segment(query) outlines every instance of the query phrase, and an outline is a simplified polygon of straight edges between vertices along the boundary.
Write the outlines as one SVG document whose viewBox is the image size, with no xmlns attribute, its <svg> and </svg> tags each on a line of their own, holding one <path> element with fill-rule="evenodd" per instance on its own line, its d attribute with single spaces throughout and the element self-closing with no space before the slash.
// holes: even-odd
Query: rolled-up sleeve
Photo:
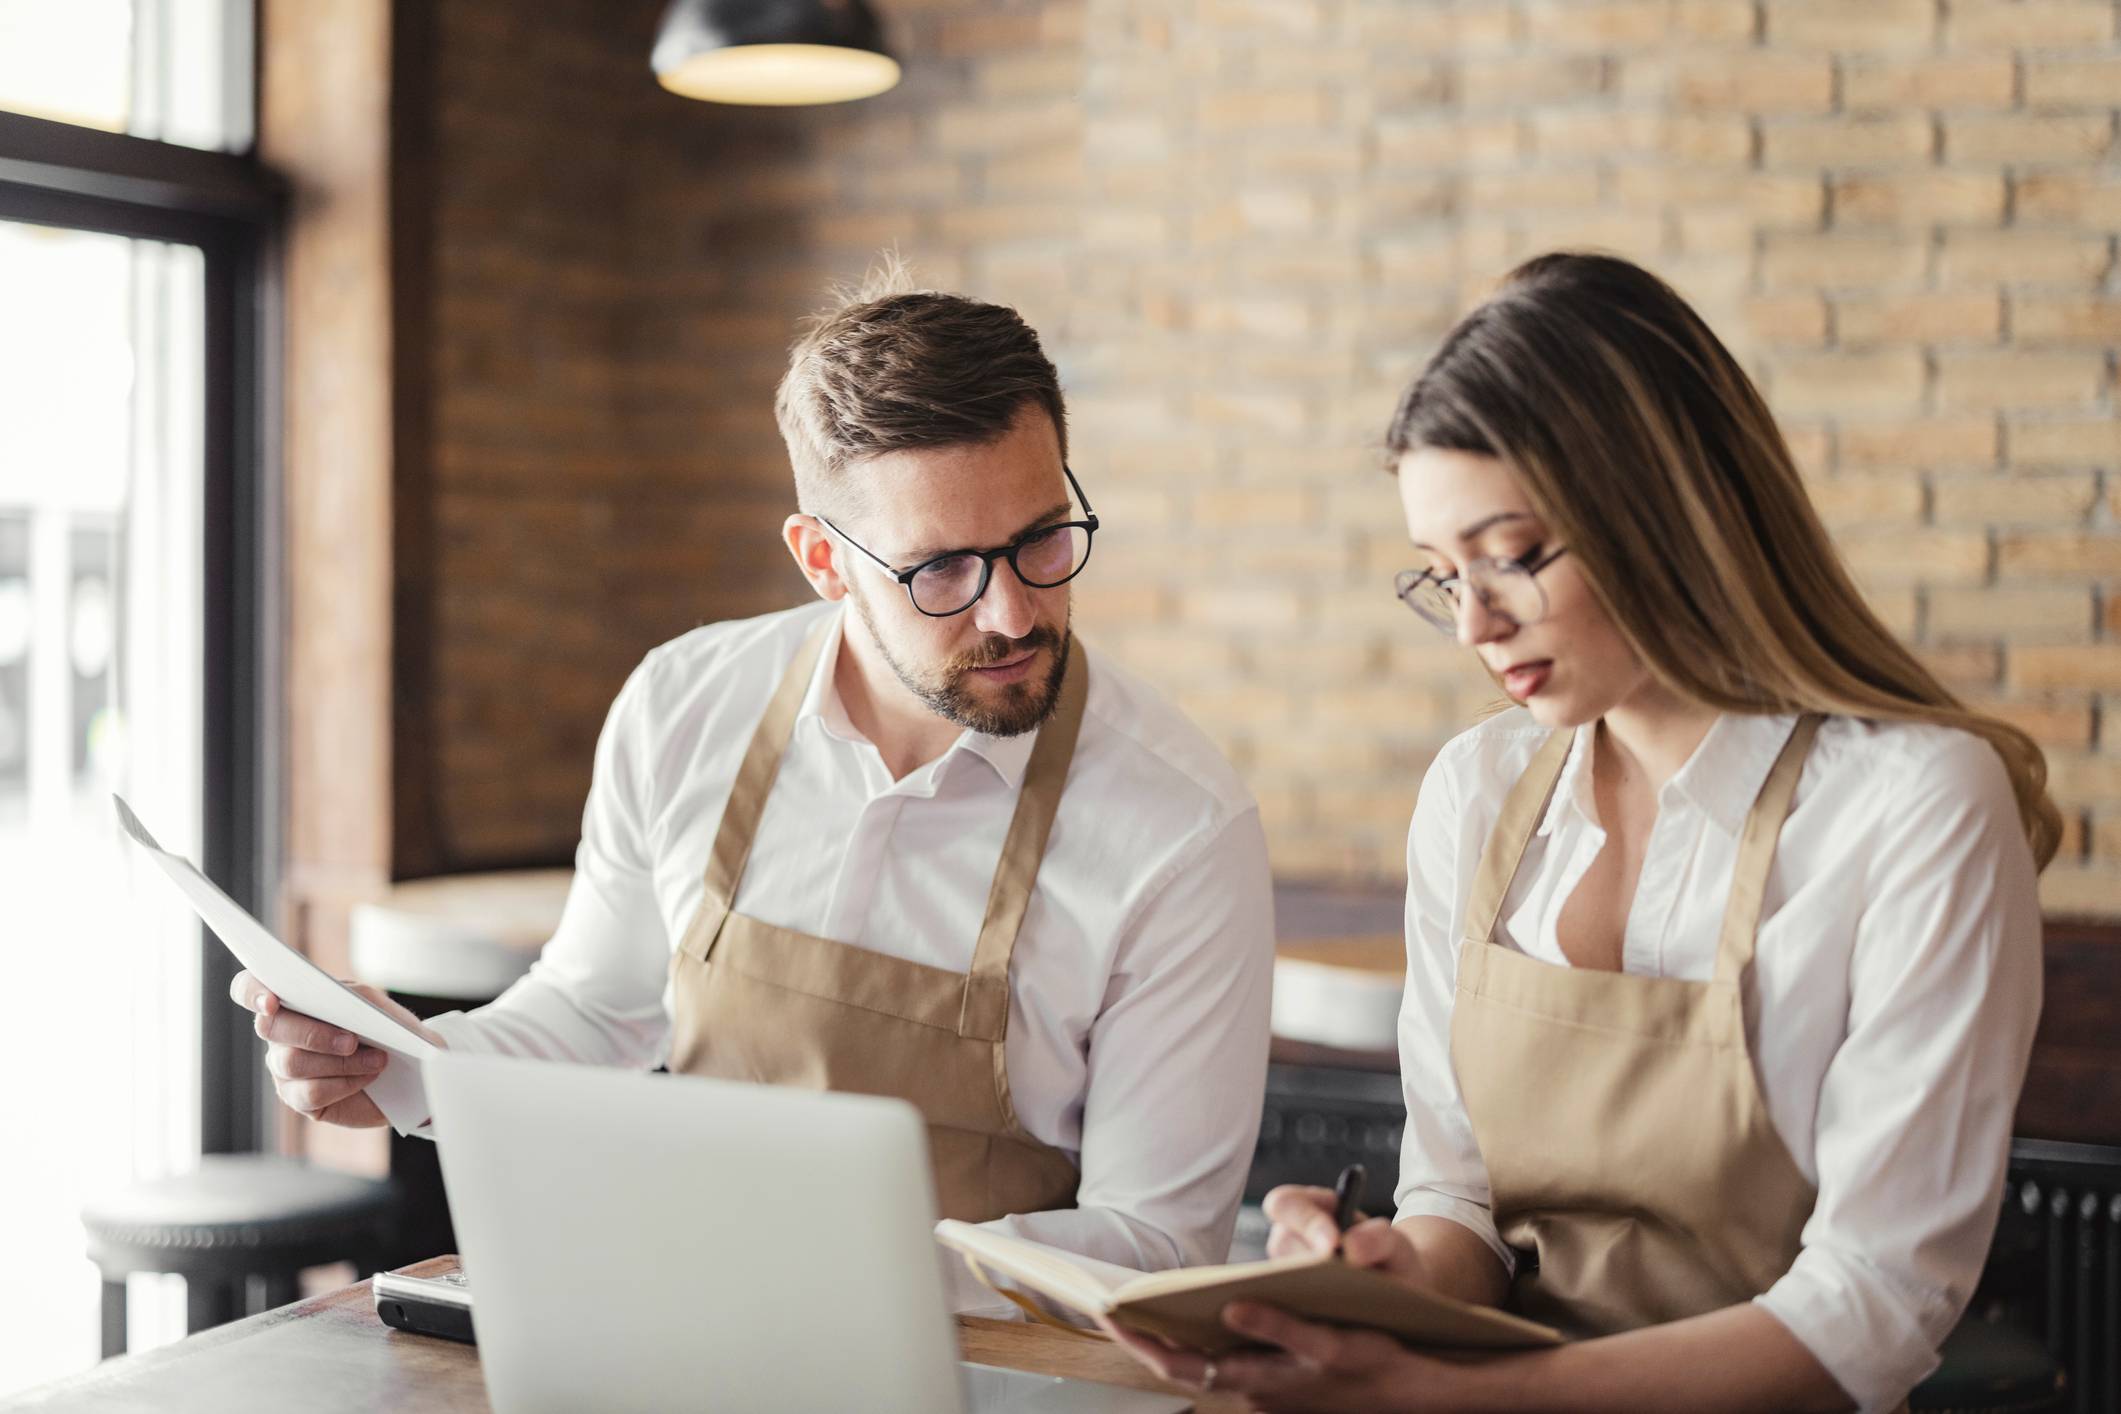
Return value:
<svg viewBox="0 0 2121 1414">
<path fill-rule="evenodd" d="M 1449 1050 L 1458 963 L 1456 905 L 1462 889 L 1458 874 L 1461 810 L 1453 775 L 1460 753 L 1447 746 L 1424 777 L 1409 833 L 1406 932 L 1408 969 L 1398 1026 L 1406 1121 L 1395 1201 L 1397 1219 L 1421 1215 L 1444 1217 L 1473 1230 L 1511 1271 L 1515 1263 L 1493 1220 L 1488 1179 L 1457 1081 Z"/>
<path fill-rule="evenodd" d="M 1847 1032 L 1823 1076 L 1815 1135 L 1819 1193 L 1795 1263 L 1757 1302 L 1787 1326 L 1863 1410 L 1891 1409 L 1937 1364 L 1936 1349 L 1963 1312 L 1983 1265 L 1998 1217 L 2014 1107 L 2024 1077 L 2041 997 L 2040 927 L 2035 872 L 2007 778 L 1995 753 L 1981 739 L 1953 732 L 1939 751 L 1918 761 L 1897 788 L 1875 792 L 1886 806 L 1870 833 L 1872 861 L 1852 959 Z"/>
<path fill-rule="evenodd" d="M 1203 840 L 1169 880 L 1154 889 L 1118 949 L 1104 1005 L 1090 1033 L 1076 1207 L 1003 1217 L 988 1227 L 1140 1271 L 1225 1261 L 1263 1110 L 1274 950 L 1273 909 L 1266 841 L 1257 810 L 1248 808 Z"/>
</svg>

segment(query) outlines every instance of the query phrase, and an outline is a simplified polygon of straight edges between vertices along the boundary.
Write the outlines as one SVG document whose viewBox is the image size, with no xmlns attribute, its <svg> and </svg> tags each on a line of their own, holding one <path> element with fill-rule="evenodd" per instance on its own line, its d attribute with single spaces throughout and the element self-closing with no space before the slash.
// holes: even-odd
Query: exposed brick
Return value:
<svg viewBox="0 0 2121 1414">
<path fill-rule="evenodd" d="M 2121 913 L 2121 871 L 2056 865 L 2043 872 L 2039 884 L 2039 901 L 2043 911 L 2051 915 L 2111 917 Z"/>
<path fill-rule="evenodd" d="M 1194 515 L 1200 524 L 1210 528 L 1264 526 L 1287 529 L 1311 520 L 1316 512 L 1315 497 L 1308 488 L 1297 486 L 1243 487 L 1219 486 L 1202 490 L 1193 500 Z"/>
<path fill-rule="evenodd" d="M 1995 417 L 1960 417 L 1906 421 L 1854 422 L 1843 425 L 1839 435 L 1839 460 L 1846 469 L 1904 466 L 1953 469 L 1990 466 L 1998 457 L 1999 437 Z"/>
<path fill-rule="evenodd" d="M 1674 27 L 1678 34 L 1690 40 L 1714 42 L 1749 42 L 1755 37 L 1758 24 L 1757 10 L 1751 0 L 1677 0 L 1674 9 Z"/>
<path fill-rule="evenodd" d="M 2025 65 L 2025 103 L 2032 108 L 2065 107 L 2113 108 L 2121 105 L 2121 57 L 2109 56 L 2093 59 L 2036 57 L 2027 58 Z"/>
<path fill-rule="evenodd" d="M 2121 227 L 2121 182 L 2096 172 L 2070 171 L 2044 171 L 2023 173 L 2014 181 L 2014 207 L 2019 222 L 2078 224 L 2110 228 Z"/>
<path fill-rule="evenodd" d="M 2121 575 L 2121 536 L 2087 531 L 2057 532 L 2010 532 L 1999 540 L 1998 571 L 2004 577 L 2038 578 Z"/>
<path fill-rule="evenodd" d="M 1524 8 L 1524 36 L 1535 45 L 1563 48 L 1618 49 L 1644 47 L 1665 39 L 1670 31 L 1673 17 L 1669 0 L 1532 0 Z"/>
<path fill-rule="evenodd" d="M 1918 582 L 1928 584 L 1968 584 L 1981 582 L 1987 572 L 1990 559 L 1989 539 L 1984 532 L 1934 530 L 1911 536 L 1904 528 L 1851 532 L 1840 537 L 1841 547 L 1852 569 L 1867 585 Z"/>
<path fill-rule="evenodd" d="M 1715 54 L 1680 59 L 1673 87 L 1675 98 L 1685 108 L 1716 111 L 1741 111 L 1759 114 L 1802 114 L 1827 112 L 1833 104 L 1833 66 L 1828 56 L 1755 51 L 1732 54 Z"/>
<path fill-rule="evenodd" d="M 1945 29 L 1946 42 L 1951 46 L 1969 48 L 2037 48 L 2105 43 L 2116 37 L 2114 7 L 2105 0 L 1953 0 Z"/>
<path fill-rule="evenodd" d="M 2108 415 L 2088 420 L 2045 418 L 2010 421 L 2006 443 L 2013 463 L 2022 466 L 2121 465 L 2121 422 Z"/>
<path fill-rule="evenodd" d="M 2105 154 L 2112 145 L 2113 118 L 2106 114 L 2017 114 L 2006 116 L 1946 116 L 1943 120 L 1943 153 L 1947 162 L 1975 164 L 2025 162 L 2048 164 L 2093 160 Z"/>
<path fill-rule="evenodd" d="M 1604 86 L 1605 69 L 1601 60 L 1594 56 L 1559 54 L 1515 54 L 1467 57 L 1457 68 L 1458 94 L 1465 104 L 1474 108 L 1517 107 L 1530 102 L 1555 103 L 1597 94 Z"/>
<path fill-rule="evenodd" d="M 2032 230 L 1956 231 L 1947 233 L 1941 249 L 1938 272 L 1941 285 L 2092 286 L 2103 277 L 2110 265 L 2110 243 L 2107 237 Z"/>
<path fill-rule="evenodd" d="M 946 17 L 936 32 L 935 51 L 945 57 L 979 56 L 1000 51 L 1027 49 L 1037 44 L 1042 37 L 1039 15 L 1033 10 L 988 13 L 968 13 Z"/>
<path fill-rule="evenodd" d="M 2001 334 L 2002 298 L 1994 292 L 1922 293 L 1871 299 L 1853 297 L 1835 302 L 1833 322 L 1836 336 L 1844 345 L 1913 342 L 1993 341 Z"/>
<path fill-rule="evenodd" d="M 2025 732 L 2042 747 L 2082 749 L 2092 744 L 2093 718 L 2088 704 L 2033 700 L 2024 701 L 1992 698 L 1977 698 L 1969 704 L 1973 709 L 1995 717 Z M 2006 682 L 2010 679 L 2010 652 L 2006 650 Z"/>
<path fill-rule="evenodd" d="M 1920 238 L 1861 234 L 1771 235 L 1766 238 L 1760 262 L 1761 283 L 1769 290 L 1810 289 L 1853 289 L 1865 292 L 1918 285 L 1922 280 L 1928 263 L 1928 244 Z"/>
<path fill-rule="evenodd" d="M 2041 343 L 2121 346 L 2121 300 L 2024 296 L 2013 301 L 2011 311 L 2012 338 L 2020 343 Z"/>
<path fill-rule="evenodd" d="M 1987 588 L 1933 588 L 1926 591 L 1926 622 L 1929 635 L 1946 640 L 1958 638 L 2001 638 L 2019 642 L 2053 641 L 2075 643 L 2090 641 L 2093 629 L 2093 595 L 2088 587 L 2054 588 L 1991 587 Z"/>
<path fill-rule="evenodd" d="M 1927 114 L 1917 113 L 1772 121 L 1762 127 L 1762 161 L 1767 167 L 1847 168 L 1928 162 L 1936 148 L 1935 123 Z"/>
<path fill-rule="evenodd" d="M 2005 210 L 2005 180 L 2001 172 L 1924 170 L 1886 174 L 1851 174 L 1832 179 L 1832 207 L 1836 226 L 1927 226 L 1935 224 L 1971 224 L 2000 222 Z"/>
<path fill-rule="evenodd" d="M 2085 523 L 2099 496 L 2098 478 L 2089 474 L 1939 480 L 1933 487 L 1933 517 L 1938 524 L 2034 525 L 2043 524 L 2065 525 Z"/>
<path fill-rule="evenodd" d="M 1827 310 L 1824 300 L 1813 293 L 1758 297 L 1748 300 L 1745 309 L 1746 326 L 1758 337 L 1772 342 L 1799 345 L 1811 345 L 1823 342 L 1828 331 Z"/>
<path fill-rule="evenodd" d="M 1882 475 L 1852 475 L 1812 481 L 1805 488 L 1814 506 L 1825 521 L 1836 527 L 1884 523 L 1905 524 L 1919 520 L 1924 510 L 1924 493 L 1920 478 L 1910 473 Z"/>
<path fill-rule="evenodd" d="M 1959 691 L 1993 689 L 2002 678 L 2002 655 L 2000 646 L 1992 644 L 1958 644 L 1954 645 L 1918 645 L 1915 651 L 1922 664 L 1947 687 Z"/>
<path fill-rule="evenodd" d="M 2011 686 L 2018 691 L 2043 691 L 2061 688 L 2115 692 L 2121 690 L 2121 644 L 2086 644 L 2078 646 L 2062 647 L 2035 646 L 2014 648 L 2010 654 L 2009 675 Z"/>
<path fill-rule="evenodd" d="M 1772 401 L 1778 409 L 1796 413 L 1866 413 L 1916 407 L 1921 403 L 1926 375 L 1923 358 L 1916 350 L 1781 355 L 1772 363 L 1769 384 Z"/>
<path fill-rule="evenodd" d="M 2010 108 L 2014 103 L 2015 67 L 2010 54 L 1976 54 L 1910 58 L 1854 58 L 1843 66 L 1842 101 L 1854 111 L 1906 109 L 1970 110 Z"/>
<path fill-rule="evenodd" d="M 1236 89 L 1214 92 L 1201 99 L 1196 107 L 1196 119 L 1205 133 L 1242 133 L 1274 128 L 1317 129 L 1324 124 L 1329 108 L 1324 90 L 1306 87 L 1290 89 Z"/>
<path fill-rule="evenodd" d="M 1263 799 L 1277 870 L 1389 881 L 1400 869 L 1407 807 L 1431 751 L 1498 695 L 1467 653 L 1419 627 L 1384 587 L 1410 551 L 1373 440 L 1390 406 L 1458 313 L 1512 263 L 1545 246 L 1599 244 L 1634 252 L 1696 303 L 1767 393 L 1809 490 L 1881 618 L 1962 690 L 2055 750 L 2073 828 L 2101 862 L 2048 873 L 2048 897 L 2121 913 L 2121 531 L 2112 242 L 2120 226 L 2112 4 L 1967 0 L 1140 0 L 895 0 L 911 47 L 938 60 L 883 100 L 836 112 L 709 112 L 641 89 L 633 43 L 578 5 L 507 11 L 507 34 L 539 37 L 506 65 L 492 55 L 504 0 L 453 0 L 441 17 L 432 335 L 435 509 L 437 797 L 455 859 L 566 852 L 603 708 L 642 650 L 695 622 L 795 603 L 803 593 L 773 535 L 789 493 L 770 397 L 798 316 L 896 242 L 923 281 L 1015 303 L 1039 329 L 1067 377 L 1079 469 L 1113 529 L 1076 603 L 1085 631 L 1194 710 Z"/>
<path fill-rule="evenodd" d="M 1952 410 L 2081 406 L 2096 402 L 2105 383 L 2106 369 L 2102 355 L 2014 350 L 1990 353 L 1950 352 L 1939 355 L 1937 405 Z"/>
<path fill-rule="evenodd" d="M 1928 48 L 1936 33 L 1938 7 L 1934 0 L 1864 0 L 1856 5 L 1843 0 L 1765 0 L 1765 36 L 1769 43 L 1848 52 Z"/>
</svg>

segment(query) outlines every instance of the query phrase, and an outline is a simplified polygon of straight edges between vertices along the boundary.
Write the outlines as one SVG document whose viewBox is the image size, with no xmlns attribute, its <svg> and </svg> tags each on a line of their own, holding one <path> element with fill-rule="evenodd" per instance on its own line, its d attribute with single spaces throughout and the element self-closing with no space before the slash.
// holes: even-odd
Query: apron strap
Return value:
<svg viewBox="0 0 2121 1414">
<path fill-rule="evenodd" d="M 1481 857 L 1467 899 L 1462 940 L 1469 943 L 1488 944 L 1506 895 L 1525 850 L 1541 819 L 1565 764 L 1575 733 L 1557 729 L 1549 734 L 1506 797 Z"/>
<path fill-rule="evenodd" d="M 756 832 L 814 672 L 837 619 L 829 617 L 809 634 L 787 667 L 754 732 L 731 789 L 705 871 L 703 898 L 680 944 L 680 950 L 701 962 L 707 961 L 729 912 Z"/>
<path fill-rule="evenodd" d="M 1715 978 L 1718 983 L 1737 983 L 1754 956 L 1767 879 L 1780 831 L 1788 815 L 1794 791 L 1822 719 L 1818 713 L 1800 716 L 1777 757 L 1746 818 L 1735 861 L 1731 887 L 1719 937 Z"/>
<path fill-rule="evenodd" d="M 1079 734 L 1088 690 L 1088 666 L 1079 644 L 1070 636 L 1057 708 L 1042 727 L 1027 766 L 990 892 L 964 991 L 957 1034 L 993 1042 L 1004 1040 L 1008 1016 L 1010 958 L 1037 876 Z"/>
</svg>

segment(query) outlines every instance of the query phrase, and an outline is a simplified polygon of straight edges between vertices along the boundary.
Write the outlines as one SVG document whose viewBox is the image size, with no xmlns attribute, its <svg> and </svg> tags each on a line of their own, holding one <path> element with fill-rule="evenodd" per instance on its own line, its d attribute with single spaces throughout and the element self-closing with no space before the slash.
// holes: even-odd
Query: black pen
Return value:
<svg viewBox="0 0 2121 1414">
<path fill-rule="evenodd" d="M 1334 1185 L 1334 1201 L 1336 1228 L 1343 1233 L 1355 1222 L 1366 1181 L 1366 1168 L 1360 1163 L 1346 1166 L 1340 1173 Z"/>
</svg>

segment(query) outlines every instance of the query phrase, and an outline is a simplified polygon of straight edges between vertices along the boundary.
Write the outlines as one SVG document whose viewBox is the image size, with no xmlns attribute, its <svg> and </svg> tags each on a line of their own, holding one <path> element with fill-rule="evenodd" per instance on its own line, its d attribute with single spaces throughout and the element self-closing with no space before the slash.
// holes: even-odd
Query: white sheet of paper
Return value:
<svg viewBox="0 0 2121 1414">
<path fill-rule="evenodd" d="M 173 881 L 200 918 L 242 964 L 278 997 L 283 1006 L 353 1033 L 372 1044 L 419 1062 L 436 1053 L 433 1045 L 284 944 L 186 859 L 163 850 L 123 799 L 112 796 L 124 830 Z"/>
</svg>

